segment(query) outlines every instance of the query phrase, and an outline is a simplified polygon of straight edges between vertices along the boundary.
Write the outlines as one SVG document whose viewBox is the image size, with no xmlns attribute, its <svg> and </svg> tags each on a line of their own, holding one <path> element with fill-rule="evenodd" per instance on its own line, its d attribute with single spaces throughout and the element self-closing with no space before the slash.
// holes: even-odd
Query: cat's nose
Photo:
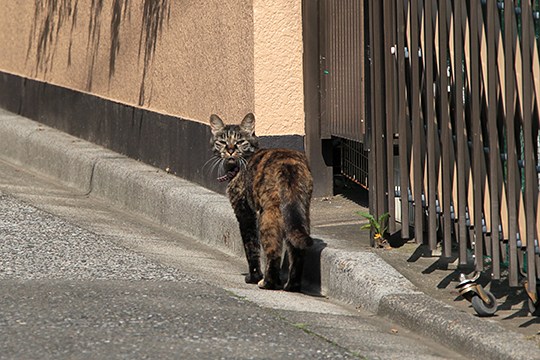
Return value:
<svg viewBox="0 0 540 360">
<path fill-rule="evenodd" d="M 235 149 L 233 148 L 228 148 L 227 151 L 231 156 L 235 151 Z"/>
</svg>

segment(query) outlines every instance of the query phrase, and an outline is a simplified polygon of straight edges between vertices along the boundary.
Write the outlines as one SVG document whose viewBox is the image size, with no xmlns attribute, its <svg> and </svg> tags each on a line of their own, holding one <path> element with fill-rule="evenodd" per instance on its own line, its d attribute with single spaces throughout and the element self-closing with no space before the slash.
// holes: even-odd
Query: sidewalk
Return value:
<svg viewBox="0 0 540 360">
<path fill-rule="evenodd" d="M 344 190 L 345 195 L 313 200 L 312 211 L 312 232 L 317 244 L 308 253 L 310 268 L 306 272 L 306 280 L 315 291 L 390 318 L 418 333 L 428 336 L 473 358 L 500 359 L 540 359 L 539 335 L 540 327 L 538 319 L 528 316 L 522 308 L 527 303 L 519 303 L 527 298 L 515 291 L 505 300 L 493 289 L 502 307 L 494 318 L 477 318 L 467 302 L 458 298 L 455 288 L 458 273 L 438 258 L 422 257 L 422 248 L 412 243 L 394 250 L 374 250 L 369 247 L 368 233 L 360 230 L 361 219 L 355 212 L 366 209 L 347 198 L 349 194 Z M 244 256 L 237 223 L 226 197 L 121 155 L 0 109 L 0 158 L 48 176 L 90 195 L 106 199 L 115 205 L 140 214 L 161 225 L 240 257 Z"/>
</svg>

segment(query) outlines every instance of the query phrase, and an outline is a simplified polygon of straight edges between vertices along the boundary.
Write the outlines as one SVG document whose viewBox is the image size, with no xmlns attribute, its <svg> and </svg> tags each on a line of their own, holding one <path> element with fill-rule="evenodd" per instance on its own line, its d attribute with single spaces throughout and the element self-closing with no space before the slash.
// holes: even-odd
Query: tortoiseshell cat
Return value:
<svg viewBox="0 0 540 360">
<path fill-rule="evenodd" d="M 211 115 L 210 120 L 215 166 L 219 164 L 220 174 L 226 174 L 217 178 L 221 181 L 229 181 L 227 192 L 238 221 L 250 272 L 244 280 L 248 283 L 257 283 L 261 289 L 281 289 L 280 273 L 282 248 L 284 239 L 287 247 L 289 265 L 288 280 L 282 288 L 287 291 L 301 291 L 304 249 L 312 245 L 313 241 L 310 235 L 310 226 L 309 213 L 313 184 L 312 178 L 305 155 L 297 151 L 285 149 L 259 149 L 258 140 L 254 133 L 255 123 L 254 115 L 250 113 L 245 116 L 240 125 L 225 125 L 217 115 Z M 260 244 L 266 256 L 266 267 L 263 278 L 260 264 Z"/>
</svg>

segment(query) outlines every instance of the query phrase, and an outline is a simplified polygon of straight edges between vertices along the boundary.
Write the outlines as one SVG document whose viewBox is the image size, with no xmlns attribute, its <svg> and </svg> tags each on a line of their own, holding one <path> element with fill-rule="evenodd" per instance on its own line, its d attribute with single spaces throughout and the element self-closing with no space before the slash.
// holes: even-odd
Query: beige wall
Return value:
<svg viewBox="0 0 540 360">
<path fill-rule="evenodd" d="M 250 1 L 228 0 L 153 0 L 103 0 L 103 9 L 91 8 L 92 0 L 71 0 L 57 1 L 59 8 L 53 9 L 53 1 L 43 1 L 43 7 L 36 10 L 36 0 L 3 1 L 0 16 L 0 71 L 19 75 L 90 93 L 120 102 L 205 123 L 211 113 L 219 113 L 225 120 L 233 122 L 241 119 L 246 112 L 254 111 L 258 119 L 257 128 L 260 135 L 304 134 L 302 61 L 301 2 L 288 0 Z M 163 24 L 158 36 L 155 51 L 148 51 L 151 56 L 145 66 L 146 29 L 151 29 L 153 22 L 143 22 L 144 3 L 154 5 L 152 14 L 162 16 Z M 113 6 L 117 2 L 122 15 L 117 37 L 112 30 Z M 119 44 L 113 74 L 111 70 L 111 53 L 115 53 L 115 44 Z M 55 21 L 44 27 L 48 15 Z M 156 20 L 159 16 L 147 16 L 146 20 Z"/>
<path fill-rule="evenodd" d="M 255 111 L 261 122 L 258 127 L 259 132 L 266 133 L 293 134 L 304 134 L 303 72 L 302 17 L 301 1 L 288 0 L 254 0 L 254 29 Z"/>
</svg>

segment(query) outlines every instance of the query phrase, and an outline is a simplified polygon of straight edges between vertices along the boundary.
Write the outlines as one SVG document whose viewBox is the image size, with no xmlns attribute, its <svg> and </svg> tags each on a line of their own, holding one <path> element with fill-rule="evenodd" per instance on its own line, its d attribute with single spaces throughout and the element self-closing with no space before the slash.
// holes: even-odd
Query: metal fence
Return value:
<svg viewBox="0 0 540 360">
<path fill-rule="evenodd" d="M 525 286 L 533 310 L 538 303 L 537 281 L 540 276 L 540 254 L 538 242 L 540 232 L 539 175 L 539 131 L 540 67 L 539 52 L 540 6 L 538 0 L 454 0 L 384 0 L 369 2 L 368 9 L 370 92 L 370 206 L 373 214 L 390 213 L 390 231 L 401 231 L 402 238 L 415 238 L 418 243 L 428 243 L 432 251 L 442 244 L 443 256 L 451 256 L 453 250 L 458 252 L 460 265 L 467 265 L 468 253 L 474 253 L 474 265 L 477 271 L 490 270 L 493 279 L 501 279 L 501 268 L 506 268 L 509 286 Z"/>
<path fill-rule="evenodd" d="M 319 17 L 319 41 L 318 45 L 320 65 L 320 133 L 322 139 L 333 139 L 339 149 L 339 167 L 343 176 L 367 188 L 368 177 L 367 172 L 367 152 L 364 147 L 366 128 L 366 102 L 369 97 L 365 87 L 366 83 L 365 22 L 368 18 L 366 14 L 367 4 L 366 0 L 319 0 L 317 4 Z"/>
<path fill-rule="evenodd" d="M 364 140 L 364 111 L 365 107 L 364 100 L 365 96 L 364 87 L 364 62 L 365 56 L 364 49 L 364 1 L 354 0 L 321 0 L 319 4 L 320 21 L 321 21 L 319 40 L 321 68 L 321 94 L 320 98 L 321 124 L 321 136 L 328 138 L 333 136 L 360 142 Z"/>
</svg>

